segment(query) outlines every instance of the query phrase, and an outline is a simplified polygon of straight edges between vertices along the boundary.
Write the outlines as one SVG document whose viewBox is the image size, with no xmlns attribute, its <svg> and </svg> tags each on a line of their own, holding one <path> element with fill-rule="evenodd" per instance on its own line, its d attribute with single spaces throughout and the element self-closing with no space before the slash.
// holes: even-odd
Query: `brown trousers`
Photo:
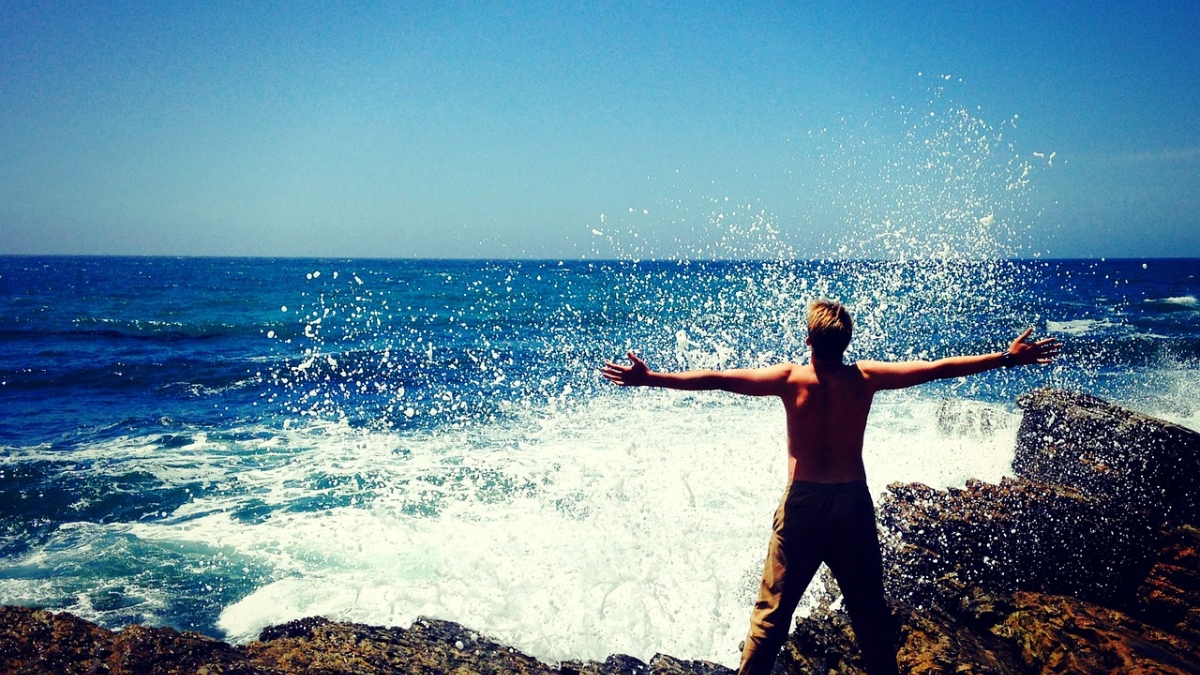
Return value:
<svg viewBox="0 0 1200 675">
<path fill-rule="evenodd" d="M 776 657 L 787 637 L 796 606 L 821 563 L 825 561 L 838 583 L 868 672 L 872 675 L 897 673 L 895 633 L 890 613 L 884 599 L 881 558 L 873 505 L 866 483 L 823 484 L 797 481 L 789 486 L 775 514 L 773 531 L 769 544 L 760 593 L 751 616 L 751 626 L 744 646 L 739 674 L 766 674 L 772 671 Z"/>
</svg>

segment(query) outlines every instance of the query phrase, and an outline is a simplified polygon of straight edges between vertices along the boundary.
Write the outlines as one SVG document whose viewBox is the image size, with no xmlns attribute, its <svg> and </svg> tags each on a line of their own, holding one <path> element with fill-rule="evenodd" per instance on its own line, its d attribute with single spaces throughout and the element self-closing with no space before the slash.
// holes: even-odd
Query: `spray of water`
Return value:
<svg viewBox="0 0 1200 675">
<path fill-rule="evenodd" d="M 1043 322 L 1036 297 L 1029 295 L 1028 277 L 1045 269 L 1016 259 L 1040 257 L 1025 242 L 1039 216 L 1033 198 L 1036 175 L 1054 166 L 1055 154 L 1017 148 L 1018 115 L 994 124 L 953 97 L 951 76 L 927 77 L 932 83 L 916 103 L 895 103 L 895 108 L 838 120 L 836 124 L 809 133 L 799 154 L 814 171 L 802 188 L 830 206 L 834 221 L 822 224 L 824 251 L 817 263 L 797 260 L 797 248 L 787 236 L 788 225 L 753 200 L 704 195 L 688 208 L 672 197 L 658 211 L 680 214 L 671 226 L 685 224 L 697 235 L 694 241 L 653 245 L 654 237 L 637 232 L 643 216 L 633 208 L 626 218 L 601 217 L 600 227 L 593 228 L 595 257 L 610 255 L 632 262 L 660 257 L 660 249 L 685 251 L 678 257 L 686 270 L 691 261 L 718 259 L 758 261 L 755 267 L 733 273 L 745 283 L 728 285 L 725 293 L 694 298 L 693 315 L 701 319 L 714 308 L 724 317 L 746 314 L 762 317 L 752 333 L 792 340 L 803 335 L 804 304 L 815 297 L 834 297 L 848 304 L 857 321 L 853 352 L 860 356 L 893 359 L 939 356 L 939 345 L 994 346 L 991 335 L 981 336 L 979 326 L 954 321 L 954 317 L 995 315 L 1004 334 Z M 740 363 L 754 365 L 756 354 L 779 355 L 778 340 L 775 345 L 749 344 Z M 713 340 L 709 351 L 716 355 L 732 353 L 723 340 Z M 654 278 L 652 284 L 630 289 L 629 293 L 651 293 L 662 285 Z M 697 327 L 698 339 L 688 338 L 687 345 L 699 345 L 712 329 Z"/>
</svg>

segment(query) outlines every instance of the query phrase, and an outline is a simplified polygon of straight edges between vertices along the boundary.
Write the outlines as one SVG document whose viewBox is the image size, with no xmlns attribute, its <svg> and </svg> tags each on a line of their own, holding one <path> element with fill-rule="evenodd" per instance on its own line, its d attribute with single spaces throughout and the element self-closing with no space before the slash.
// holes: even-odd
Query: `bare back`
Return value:
<svg viewBox="0 0 1200 675">
<path fill-rule="evenodd" d="M 790 480 L 826 483 L 841 483 L 864 480 L 866 476 L 862 459 L 864 436 L 874 391 L 858 366 L 818 362 L 792 368 L 782 398 L 786 413 Z"/>
</svg>

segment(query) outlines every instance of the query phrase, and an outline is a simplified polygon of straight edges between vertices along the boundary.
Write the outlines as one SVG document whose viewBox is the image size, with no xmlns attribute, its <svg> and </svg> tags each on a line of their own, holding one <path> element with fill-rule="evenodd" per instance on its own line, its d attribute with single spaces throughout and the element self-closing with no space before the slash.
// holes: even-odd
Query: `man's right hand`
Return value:
<svg viewBox="0 0 1200 675">
<path fill-rule="evenodd" d="M 1034 328 L 1028 328 L 1009 346 L 1008 353 L 1013 365 L 1050 364 L 1060 352 L 1062 345 L 1060 341 L 1055 338 L 1047 338 L 1034 342 L 1027 342 Z"/>
</svg>

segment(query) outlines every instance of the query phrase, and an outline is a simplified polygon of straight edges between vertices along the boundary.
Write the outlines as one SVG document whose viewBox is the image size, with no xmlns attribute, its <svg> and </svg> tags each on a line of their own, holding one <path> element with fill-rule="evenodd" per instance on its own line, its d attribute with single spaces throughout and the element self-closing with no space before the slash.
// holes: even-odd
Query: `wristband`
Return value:
<svg viewBox="0 0 1200 675">
<path fill-rule="evenodd" d="M 1010 368 L 1016 365 L 1014 357 L 1011 352 L 1005 352 L 1001 359 L 1001 365 L 1005 368 Z"/>
</svg>

